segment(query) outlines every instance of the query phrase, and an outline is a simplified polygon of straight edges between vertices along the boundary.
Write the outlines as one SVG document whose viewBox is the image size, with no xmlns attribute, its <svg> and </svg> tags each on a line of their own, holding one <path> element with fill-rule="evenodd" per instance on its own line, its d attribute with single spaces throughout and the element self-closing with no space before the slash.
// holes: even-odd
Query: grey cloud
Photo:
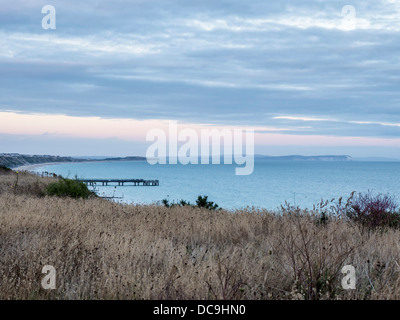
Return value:
<svg viewBox="0 0 400 320">
<path fill-rule="evenodd" d="M 348 121 L 381 121 L 400 122 L 399 103 L 399 45 L 397 28 L 400 24 L 392 15 L 400 12 L 399 5 L 385 1 L 368 2 L 354 1 L 358 18 L 369 22 L 371 26 L 345 32 L 336 26 L 341 20 L 341 6 L 335 1 L 281 1 L 277 2 L 255 1 L 124 1 L 53 1 L 57 11 L 57 30 L 45 31 L 40 28 L 42 1 L 7 1 L 0 11 L 0 109 L 7 110 L 112 117 L 178 119 L 183 121 L 261 126 L 293 125 L 293 133 L 388 137 L 398 137 L 400 128 L 374 124 L 362 125 Z M 310 130 L 296 130 L 297 125 L 273 118 L 289 114 L 339 118 L 341 123 L 306 123 Z"/>
</svg>

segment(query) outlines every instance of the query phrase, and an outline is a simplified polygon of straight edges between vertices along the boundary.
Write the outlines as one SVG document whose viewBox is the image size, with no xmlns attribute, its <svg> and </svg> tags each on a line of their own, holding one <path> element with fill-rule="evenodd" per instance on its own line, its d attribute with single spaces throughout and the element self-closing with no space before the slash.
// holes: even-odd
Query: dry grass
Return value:
<svg viewBox="0 0 400 320">
<path fill-rule="evenodd" d="M 118 204 L 102 199 L 76 200 L 67 198 L 43 197 L 40 191 L 53 179 L 44 179 L 28 174 L 19 174 L 18 184 L 15 189 L 16 173 L 0 175 L 0 299 L 396 299 L 400 298 L 400 231 L 392 230 L 385 232 L 361 233 L 359 228 L 341 219 L 334 219 L 325 225 L 317 224 L 315 216 L 293 210 L 279 215 L 263 210 L 249 209 L 233 212 L 217 211 L 188 207 L 139 206 Z M 341 268 L 347 264 L 355 265 L 357 272 L 357 290 L 341 290 Z M 56 290 L 44 290 L 41 286 L 43 265 L 53 265 L 56 270 Z"/>
</svg>

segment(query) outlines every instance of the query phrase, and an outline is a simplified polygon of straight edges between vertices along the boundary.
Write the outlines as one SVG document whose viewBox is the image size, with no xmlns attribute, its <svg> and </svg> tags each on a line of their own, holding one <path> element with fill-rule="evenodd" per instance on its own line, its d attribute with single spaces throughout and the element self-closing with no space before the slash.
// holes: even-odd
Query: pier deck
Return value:
<svg viewBox="0 0 400 320">
<path fill-rule="evenodd" d="M 159 186 L 159 180 L 155 180 L 135 179 L 77 179 L 82 182 L 83 182 L 87 185 L 93 186 L 101 183 L 103 187 L 104 186 L 108 186 L 110 185 L 117 186 L 122 186 L 126 185 L 133 186 Z"/>
</svg>

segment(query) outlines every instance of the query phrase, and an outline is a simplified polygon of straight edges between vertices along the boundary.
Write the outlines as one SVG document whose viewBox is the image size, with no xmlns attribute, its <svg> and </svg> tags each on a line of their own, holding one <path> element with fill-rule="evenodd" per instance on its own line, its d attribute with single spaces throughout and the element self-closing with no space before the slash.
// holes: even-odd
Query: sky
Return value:
<svg viewBox="0 0 400 320">
<path fill-rule="evenodd" d="M 309 1 L 297 0 L 268 1 L 264 0 L 241 1 L 213 0 L 196 1 L 180 0 L 87 1 L 65 0 L 2 0 L 0 7 L 0 152 L 81 156 L 115 156 L 144 155 L 150 143 L 146 139 L 146 133 L 153 128 L 167 129 L 168 120 L 177 120 L 180 128 L 246 128 L 255 130 L 255 153 L 274 155 L 300 154 L 305 155 L 334 154 L 358 157 L 385 157 L 400 158 L 400 0 Z M 51 4 L 56 10 L 56 29 L 42 29 L 42 8 Z"/>
</svg>

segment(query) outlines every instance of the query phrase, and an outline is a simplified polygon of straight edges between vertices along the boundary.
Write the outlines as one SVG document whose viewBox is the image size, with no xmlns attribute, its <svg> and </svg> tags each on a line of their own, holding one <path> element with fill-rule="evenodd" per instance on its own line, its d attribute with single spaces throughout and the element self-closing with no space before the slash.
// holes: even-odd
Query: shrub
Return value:
<svg viewBox="0 0 400 320">
<path fill-rule="evenodd" d="M 3 165 L 0 165 L 0 174 L 7 174 L 12 172 L 12 169 L 9 168 Z"/>
<path fill-rule="evenodd" d="M 196 201 L 196 203 L 197 207 L 204 208 L 211 210 L 215 210 L 219 207 L 218 204 L 214 204 L 214 202 L 208 201 L 207 202 L 208 196 L 201 196 L 199 195 Z M 187 206 L 194 206 L 189 202 L 183 199 L 176 203 L 175 202 L 169 203 L 169 199 L 163 199 L 162 202 L 163 205 L 168 208 L 176 206 L 182 206 L 180 207 Z"/>
<path fill-rule="evenodd" d="M 80 181 L 65 178 L 61 178 L 59 181 L 52 183 L 48 186 L 46 190 L 46 194 L 50 196 L 68 197 L 77 198 L 82 198 L 86 199 L 91 196 L 95 196 L 95 194 L 87 188 L 86 184 Z"/>
<path fill-rule="evenodd" d="M 197 206 L 202 208 L 206 208 L 210 210 L 216 210 L 218 207 L 218 205 L 213 202 L 209 201 L 207 201 L 208 197 L 209 196 L 201 196 L 199 195 L 197 200 L 196 201 Z"/>
<path fill-rule="evenodd" d="M 355 195 L 345 213 L 346 217 L 355 222 L 360 224 L 364 228 L 369 230 L 376 229 L 384 229 L 388 227 L 398 228 L 400 225 L 400 212 L 398 212 L 398 206 L 393 197 L 388 194 L 374 194 L 370 191 L 365 194 L 359 193 Z"/>
<path fill-rule="evenodd" d="M 162 202 L 165 207 L 169 208 L 171 205 L 169 204 L 169 200 L 167 199 L 163 199 Z"/>
<path fill-rule="evenodd" d="M 190 202 L 187 201 L 182 199 L 181 201 L 180 199 L 179 205 L 182 206 L 191 206 Z"/>
</svg>

